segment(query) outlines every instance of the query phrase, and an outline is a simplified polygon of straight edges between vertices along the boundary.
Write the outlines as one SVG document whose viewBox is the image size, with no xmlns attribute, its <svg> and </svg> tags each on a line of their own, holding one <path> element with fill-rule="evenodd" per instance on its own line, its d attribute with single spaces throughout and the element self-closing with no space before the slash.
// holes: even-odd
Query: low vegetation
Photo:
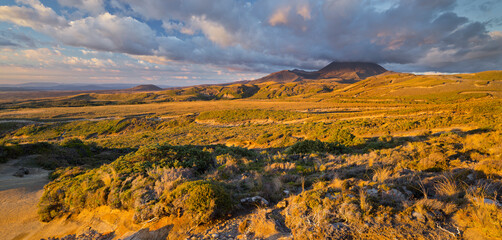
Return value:
<svg viewBox="0 0 502 240">
<path fill-rule="evenodd" d="M 502 189 L 502 109 L 498 71 L 477 74 L 425 77 L 408 74 L 392 74 L 370 78 L 351 84 L 323 82 L 309 87 L 307 82 L 244 84 L 173 89 L 144 95 L 85 95 L 73 99 L 80 101 L 110 101 L 116 104 L 125 104 L 119 99 L 162 103 L 54 108 L 20 109 L 0 110 L 0 115 L 5 121 L 0 123 L 0 163 L 27 156 L 41 167 L 52 170 L 39 205 L 40 220 L 47 222 L 101 206 L 133 212 L 133 221 L 144 224 L 169 219 L 173 223 L 190 227 L 172 230 L 173 238 L 202 237 L 202 232 L 223 222 L 238 221 L 235 232 L 251 238 L 340 239 L 502 239 L 502 199 L 500 193 Z M 471 91 L 473 84 L 484 92 Z"/>
</svg>

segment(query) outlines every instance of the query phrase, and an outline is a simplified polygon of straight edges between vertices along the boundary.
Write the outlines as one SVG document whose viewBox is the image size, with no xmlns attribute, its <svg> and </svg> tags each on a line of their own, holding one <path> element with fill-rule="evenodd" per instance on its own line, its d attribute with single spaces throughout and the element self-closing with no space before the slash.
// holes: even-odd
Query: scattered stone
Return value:
<svg viewBox="0 0 502 240">
<path fill-rule="evenodd" d="M 407 186 L 403 186 L 402 188 L 404 191 L 406 195 L 411 196 L 413 195 L 413 192 L 409 191 L 406 187 Z"/>
<path fill-rule="evenodd" d="M 493 204 L 499 207 L 502 207 L 502 203 L 501 205 L 498 201 L 491 200 L 493 199 L 484 198 L 483 202 L 486 204 Z"/>
<path fill-rule="evenodd" d="M 269 202 L 267 200 L 260 196 L 253 196 L 255 197 L 250 197 L 241 199 L 240 202 L 246 204 L 257 204 L 263 206 L 268 206 L 269 204 Z"/>
<path fill-rule="evenodd" d="M 425 219 L 424 215 L 418 212 L 413 212 L 412 215 L 414 217 L 418 220 L 422 222 L 426 221 L 425 220 Z"/>
<path fill-rule="evenodd" d="M 216 234 L 211 234 L 211 237 L 214 238 L 218 238 L 219 236 L 219 234 L 218 234 L 214 233 Z"/>
<path fill-rule="evenodd" d="M 29 174 L 29 169 L 23 167 L 19 169 L 13 174 L 13 176 L 20 177 L 25 177 L 23 176 Z"/>
<path fill-rule="evenodd" d="M 378 190 L 373 188 L 366 190 L 366 193 L 370 196 L 374 197 L 378 195 Z"/>
<path fill-rule="evenodd" d="M 348 227 L 345 223 L 341 222 L 335 222 L 337 223 L 333 223 L 332 226 L 333 226 L 335 230 L 339 231 L 340 230 L 347 229 Z"/>
<path fill-rule="evenodd" d="M 391 196 L 395 201 L 402 201 L 406 199 L 406 196 L 398 190 L 396 189 L 392 189 L 388 191 L 387 194 Z"/>
<path fill-rule="evenodd" d="M 337 194 L 333 195 L 328 193 L 327 195 L 326 193 L 326 197 L 330 199 L 331 200 L 335 200 L 341 197 L 341 194 Z"/>
</svg>

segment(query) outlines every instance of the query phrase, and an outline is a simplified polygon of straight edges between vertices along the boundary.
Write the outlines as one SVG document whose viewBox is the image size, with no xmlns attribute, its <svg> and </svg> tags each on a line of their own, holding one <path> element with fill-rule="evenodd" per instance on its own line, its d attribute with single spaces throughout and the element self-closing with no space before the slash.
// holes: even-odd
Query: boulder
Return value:
<svg viewBox="0 0 502 240">
<path fill-rule="evenodd" d="M 23 176 L 29 174 L 29 169 L 27 168 L 21 167 L 23 168 L 18 169 L 13 175 L 13 176 L 20 177 L 25 177 Z"/>
<path fill-rule="evenodd" d="M 260 196 L 253 196 L 255 197 L 250 197 L 241 199 L 240 202 L 244 204 L 252 204 L 264 206 L 268 206 L 269 204 L 269 202 L 267 200 Z"/>
</svg>

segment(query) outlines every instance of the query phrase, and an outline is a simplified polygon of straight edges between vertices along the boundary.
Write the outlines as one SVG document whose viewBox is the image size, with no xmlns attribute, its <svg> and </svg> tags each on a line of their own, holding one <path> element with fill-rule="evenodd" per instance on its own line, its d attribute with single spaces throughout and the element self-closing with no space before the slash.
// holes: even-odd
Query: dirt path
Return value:
<svg viewBox="0 0 502 240">
<path fill-rule="evenodd" d="M 43 186 L 49 182 L 48 175 L 49 171 L 37 167 L 34 161 L 37 156 L 33 155 L 17 159 L 13 159 L 6 163 L 0 165 L 0 240 L 19 240 L 24 239 L 28 240 L 46 238 L 54 236 L 61 237 L 70 234 L 81 233 L 90 228 L 94 229 L 102 233 L 112 232 L 116 238 L 122 238 L 133 234 L 142 227 L 132 222 L 134 212 L 130 211 L 128 212 L 106 207 L 100 207 L 91 211 L 85 210 L 73 217 L 69 218 L 65 217 L 53 220 L 49 223 L 43 223 L 39 221 L 37 210 L 37 205 L 39 200 L 43 193 Z M 12 175 L 21 167 L 27 168 L 30 173 L 22 177 L 16 177 Z"/>
<path fill-rule="evenodd" d="M 25 158 L 12 160 L 4 164 L 0 164 L 0 211 L 3 215 L 0 219 L 0 235 L 2 239 L 33 239 L 29 237 L 31 232 L 41 229 L 44 225 L 38 221 L 37 208 L 37 203 L 43 193 L 43 186 L 49 182 L 48 177 L 48 171 L 39 168 L 33 167 L 33 159 L 29 157 Z M 21 167 L 27 168 L 31 172 L 23 177 L 16 177 L 12 175 Z"/>
</svg>

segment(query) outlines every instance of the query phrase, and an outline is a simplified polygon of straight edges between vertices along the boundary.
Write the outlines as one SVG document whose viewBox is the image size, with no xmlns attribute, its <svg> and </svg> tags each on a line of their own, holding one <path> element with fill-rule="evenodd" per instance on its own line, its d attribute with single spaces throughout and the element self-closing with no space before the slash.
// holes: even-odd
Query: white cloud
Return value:
<svg viewBox="0 0 502 240">
<path fill-rule="evenodd" d="M 69 22 L 69 27 L 54 32 L 51 34 L 63 43 L 74 46 L 80 46 L 98 50 L 136 54 L 152 54 L 157 47 L 155 39 L 155 32 L 149 28 L 146 24 L 138 21 L 130 17 L 119 17 L 108 13 L 104 13 L 96 17 L 91 17 Z"/>
<path fill-rule="evenodd" d="M 223 47 L 231 46 L 236 44 L 236 38 L 229 32 L 225 28 L 222 24 L 209 20 L 204 17 L 197 17 L 193 16 L 191 20 L 192 26 L 196 28 L 201 30 L 208 38 L 208 39 L 217 44 Z"/>
<path fill-rule="evenodd" d="M 50 8 L 46 7 L 36 0 L 22 0 L 24 1 L 17 1 L 28 6 L 0 6 L 0 21 L 6 21 L 11 22 L 17 25 L 28 27 L 32 28 L 36 30 L 43 30 L 49 27 L 63 27 L 67 25 L 66 21 L 63 17 L 59 16 Z"/>
</svg>

